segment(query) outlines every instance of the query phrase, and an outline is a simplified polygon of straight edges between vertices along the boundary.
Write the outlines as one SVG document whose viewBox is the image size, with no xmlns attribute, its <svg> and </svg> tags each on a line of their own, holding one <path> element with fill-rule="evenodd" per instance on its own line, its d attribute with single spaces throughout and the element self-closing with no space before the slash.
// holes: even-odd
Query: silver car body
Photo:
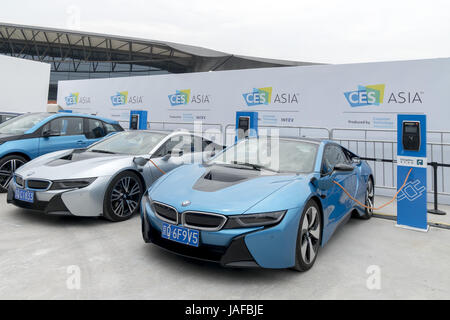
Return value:
<svg viewBox="0 0 450 320">
<path fill-rule="evenodd" d="M 138 174 L 145 183 L 145 190 L 163 174 L 160 170 L 167 172 L 181 165 L 194 162 L 200 162 L 212 155 L 207 151 L 188 153 L 178 156 L 152 158 L 151 155 L 173 138 L 179 136 L 192 136 L 204 139 L 197 135 L 187 132 L 176 132 L 172 133 L 158 132 L 168 134 L 149 153 L 140 155 L 106 154 L 92 154 L 85 159 L 74 161 L 61 161 L 61 164 L 55 165 L 56 160 L 67 157 L 76 152 L 80 153 L 81 150 L 71 149 L 50 153 L 37 158 L 27 163 L 16 170 L 15 175 L 25 180 L 20 187 L 15 179 L 10 183 L 8 193 L 8 201 L 14 204 L 14 195 L 17 188 L 24 187 L 26 180 L 50 181 L 50 186 L 44 190 L 29 189 L 35 192 L 34 198 L 36 203 L 48 203 L 58 194 L 68 210 L 47 212 L 51 214 L 69 214 L 77 216 L 102 216 L 106 189 L 114 177 L 124 171 L 130 170 Z M 53 181 L 60 180 L 90 178 L 97 178 L 89 186 L 79 189 L 57 190 L 49 190 Z M 156 166 L 149 161 L 143 166 L 139 166 L 133 160 L 139 156 L 152 159 Z M 95 143 L 91 148 L 105 140 Z M 29 208 L 39 210 L 35 207 Z"/>
</svg>

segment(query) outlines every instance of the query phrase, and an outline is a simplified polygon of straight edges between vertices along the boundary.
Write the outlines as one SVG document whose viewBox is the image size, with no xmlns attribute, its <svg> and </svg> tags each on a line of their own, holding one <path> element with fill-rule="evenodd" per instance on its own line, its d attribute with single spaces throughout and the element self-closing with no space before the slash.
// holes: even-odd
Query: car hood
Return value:
<svg viewBox="0 0 450 320">
<path fill-rule="evenodd" d="M 255 205 L 283 187 L 300 178 L 297 174 L 279 174 L 270 172 L 220 166 L 219 165 L 207 166 L 194 164 L 181 167 L 161 178 L 149 191 L 149 196 L 154 200 L 171 205 L 180 212 L 188 210 L 192 210 L 219 213 L 227 215 L 240 214 L 244 213 Z M 183 207 L 181 202 L 190 201 L 190 206 Z"/>
<path fill-rule="evenodd" d="M 62 179 L 96 177 L 112 175 L 124 166 L 132 165 L 133 156 L 127 155 L 115 155 L 91 152 L 79 149 L 54 152 L 40 157 L 33 160 L 16 170 L 16 173 L 27 179 L 33 178 L 38 179 L 58 180 Z"/>
</svg>

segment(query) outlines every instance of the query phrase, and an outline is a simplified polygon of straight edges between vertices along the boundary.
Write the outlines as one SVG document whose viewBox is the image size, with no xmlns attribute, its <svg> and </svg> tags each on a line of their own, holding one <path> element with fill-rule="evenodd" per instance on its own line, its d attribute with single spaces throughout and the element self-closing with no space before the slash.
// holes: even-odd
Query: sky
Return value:
<svg viewBox="0 0 450 320">
<path fill-rule="evenodd" d="M 135 37 L 194 45 L 229 53 L 259 57 L 334 64 L 450 57 L 450 1 L 446 0 L 379 0 L 375 1 L 357 0 L 299 0 L 295 1 L 279 0 L 274 1 L 260 0 L 228 0 L 224 1 L 204 0 L 175 1 L 171 0 L 88 0 L 58 0 L 23 0 L 19 1 L 3 1 L 0 13 L 0 22 L 69 29 Z"/>
</svg>

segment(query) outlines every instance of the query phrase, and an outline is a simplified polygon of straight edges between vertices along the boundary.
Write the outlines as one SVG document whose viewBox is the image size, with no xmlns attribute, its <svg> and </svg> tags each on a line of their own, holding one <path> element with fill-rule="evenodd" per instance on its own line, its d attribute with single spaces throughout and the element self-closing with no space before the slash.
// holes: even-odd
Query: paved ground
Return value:
<svg viewBox="0 0 450 320">
<path fill-rule="evenodd" d="M 139 216 L 122 223 L 110 223 L 100 219 L 44 216 L 6 205 L 4 195 L 0 195 L 0 299 L 224 299 L 409 299 L 416 298 L 450 299 L 450 230 L 431 228 L 428 233 L 424 233 L 395 228 L 392 221 L 374 218 L 369 221 L 352 220 L 337 232 L 328 245 L 322 249 L 313 269 L 306 273 L 299 273 L 289 270 L 225 269 L 213 264 L 195 261 L 173 255 L 154 246 L 145 244 L 141 239 Z M 366 283 L 369 276 L 366 271 L 373 264 L 379 268 L 381 290 L 369 290 Z M 72 286 L 77 283 L 68 272 L 76 271 L 78 266 L 81 273 L 81 286 L 80 290 L 68 289 L 67 283 Z"/>
</svg>

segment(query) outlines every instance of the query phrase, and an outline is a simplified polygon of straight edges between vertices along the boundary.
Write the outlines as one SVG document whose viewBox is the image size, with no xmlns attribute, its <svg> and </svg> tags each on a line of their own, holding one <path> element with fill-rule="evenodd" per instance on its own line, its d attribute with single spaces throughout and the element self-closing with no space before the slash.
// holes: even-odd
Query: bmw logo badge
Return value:
<svg viewBox="0 0 450 320">
<path fill-rule="evenodd" d="M 187 200 L 185 201 L 183 201 L 181 205 L 184 207 L 186 207 L 190 205 L 191 203 L 191 201 Z"/>
</svg>

